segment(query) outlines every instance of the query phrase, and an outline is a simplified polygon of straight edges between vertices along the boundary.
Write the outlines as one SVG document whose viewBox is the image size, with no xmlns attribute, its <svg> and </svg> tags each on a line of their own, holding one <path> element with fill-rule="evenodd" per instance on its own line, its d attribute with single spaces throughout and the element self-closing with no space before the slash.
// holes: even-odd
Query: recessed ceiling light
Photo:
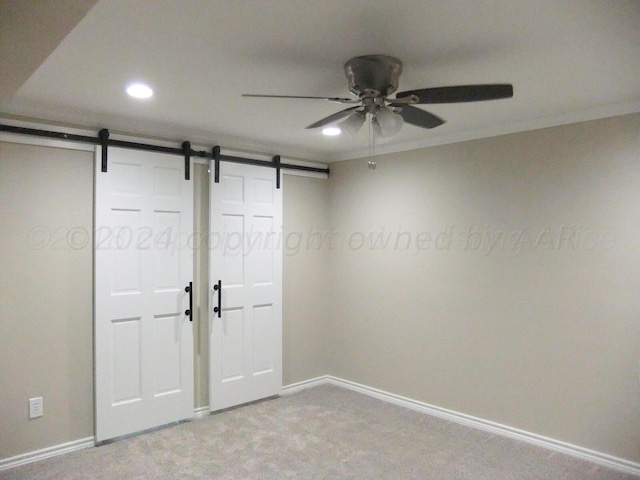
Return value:
<svg viewBox="0 0 640 480">
<path fill-rule="evenodd" d="M 322 130 L 323 134 L 327 136 L 335 136 L 340 134 L 341 133 L 341 129 L 337 127 L 327 127 Z"/>
<path fill-rule="evenodd" d="M 144 84 L 140 83 L 136 83 L 129 85 L 126 89 L 127 94 L 135 98 L 148 98 L 152 96 L 154 92 L 150 87 Z"/>
</svg>

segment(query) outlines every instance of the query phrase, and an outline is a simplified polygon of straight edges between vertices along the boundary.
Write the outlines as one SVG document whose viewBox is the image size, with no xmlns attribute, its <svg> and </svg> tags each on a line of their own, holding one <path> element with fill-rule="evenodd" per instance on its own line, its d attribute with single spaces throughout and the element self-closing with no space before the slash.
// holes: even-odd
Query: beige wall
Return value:
<svg viewBox="0 0 640 480">
<path fill-rule="evenodd" d="M 329 275 L 329 250 L 317 238 L 329 228 L 329 210 L 328 181 L 320 179 L 285 175 L 283 183 L 283 222 L 283 375 L 283 384 L 288 385 L 327 374 L 328 370 L 326 351 L 330 302 L 328 281 Z"/>
<path fill-rule="evenodd" d="M 208 285 L 209 279 L 208 233 L 209 229 L 209 180 L 208 165 L 196 163 L 193 167 L 194 189 L 194 228 L 195 236 L 202 241 L 194 243 L 197 247 L 194 252 L 194 312 L 194 367 L 195 373 L 194 384 L 195 408 L 209 407 L 209 326 L 208 305 L 209 289 Z"/>
<path fill-rule="evenodd" d="M 366 168 L 366 159 L 333 164 L 330 181 L 290 176 L 284 178 L 284 385 L 329 374 L 405 396 L 640 462 L 640 310 L 638 306 L 640 210 L 640 115 L 634 115 L 379 157 L 376 171 Z M 93 435 L 91 247 L 56 243 L 57 235 L 40 249 L 41 233 L 30 231 L 35 226 L 92 229 L 92 163 L 90 153 L 0 143 L 0 207 L 2 214 L 0 293 L 0 459 Z M 206 322 L 199 318 L 200 340 L 196 340 L 196 407 L 208 404 Z M 196 228 L 206 232 L 206 166 L 196 166 Z M 30 422 L 27 418 L 27 399 L 43 395 L 46 416 Z M 206 255 L 199 256 L 194 277 L 206 280 Z M 205 291 L 200 291 L 199 311 L 207 311 Z M 361 242 L 375 242 L 381 232 L 386 246 Z"/>
<path fill-rule="evenodd" d="M 331 262 L 332 306 L 328 343 L 331 374 L 408 397 L 635 461 L 640 461 L 640 249 L 640 115 L 632 115 L 378 157 L 376 170 L 367 169 L 366 159 L 333 164 L 330 180 L 331 223 L 335 230 Z M 361 246 L 363 238 L 380 231 L 389 242 L 385 247 Z"/>
<path fill-rule="evenodd" d="M 0 459 L 59 444 L 93 436 L 93 337 L 92 284 L 93 155 L 87 152 L 19 145 L 0 142 L 0 211 L 2 216 L 0 244 Z M 42 396 L 44 400 L 44 417 L 28 420 L 28 398 Z"/>
</svg>

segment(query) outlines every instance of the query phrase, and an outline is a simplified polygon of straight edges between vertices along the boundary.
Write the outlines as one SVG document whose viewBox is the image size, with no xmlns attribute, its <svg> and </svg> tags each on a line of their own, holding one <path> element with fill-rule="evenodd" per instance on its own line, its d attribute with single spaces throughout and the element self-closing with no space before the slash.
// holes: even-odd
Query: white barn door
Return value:
<svg viewBox="0 0 640 480">
<path fill-rule="evenodd" d="M 214 411 L 280 394 L 282 385 L 282 191 L 276 188 L 276 172 L 271 168 L 223 162 L 220 166 L 219 184 L 211 174 L 210 195 L 210 363 L 210 409 Z M 222 311 L 214 312 L 219 306 Z"/>
<path fill-rule="evenodd" d="M 193 180 L 185 181 L 184 158 L 179 156 L 109 147 L 108 155 L 108 172 L 100 172 L 101 149 L 96 154 L 95 217 L 95 361 L 96 442 L 136 432 L 191 417 L 194 411 L 193 362 L 193 334 L 189 315 L 185 312 L 189 307 L 189 294 L 184 290 L 192 280 L 193 258 L 189 243 L 193 234 Z"/>
</svg>

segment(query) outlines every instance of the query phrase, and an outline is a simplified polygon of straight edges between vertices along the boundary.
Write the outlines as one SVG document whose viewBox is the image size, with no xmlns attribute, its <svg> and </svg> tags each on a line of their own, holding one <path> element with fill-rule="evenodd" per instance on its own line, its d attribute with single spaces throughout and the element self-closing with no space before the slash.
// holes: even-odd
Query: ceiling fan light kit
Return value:
<svg viewBox="0 0 640 480">
<path fill-rule="evenodd" d="M 375 122 L 380 126 L 380 137 L 390 137 L 399 133 L 404 123 L 404 119 L 400 114 L 396 113 L 390 107 L 385 107 L 378 110 L 374 118 Z"/>
<path fill-rule="evenodd" d="M 405 123 L 430 130 L 445 123 L 443 119 L 429 112 L 412 106 L 418 104 L 435 104 L 460 103 L 501 99 L 513 97 L 513 86 L 509 84 L 481 84 L 427 88 L 396 93 L 395 98 L 388 98 L 399 87 L 399 78 L 402 71 L 402 62 L 397 58 L 385 55 L 367 55 L 355 57 L 345 63 L 344 71 L 347 78 L 349 91 L 359 99 L 325 97 L 278 95 L 242 94 L 247 97 L 310 99 L 318 99 L 345 104 L 357 104 L 313 123 L 305 128 L 313 129 L 330 125 L 335 126 L 351 138 L 355 137 L 369 114 L 375 138 L 388 138 L 398 133 Z"/>
<path fill-rule="evenodd" d="M 366 112 L 356 110 L 351 114 L 344 120 L 338 124 L 338 128 L 351 139 L 355 139 L 357 134 L 366 120 Z"/>
</svg>

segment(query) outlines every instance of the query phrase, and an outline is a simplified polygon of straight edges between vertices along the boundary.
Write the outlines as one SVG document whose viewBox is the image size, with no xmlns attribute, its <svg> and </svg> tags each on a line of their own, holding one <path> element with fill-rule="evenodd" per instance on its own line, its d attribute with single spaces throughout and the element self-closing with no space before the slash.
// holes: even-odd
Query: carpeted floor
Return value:
<svg viewBox="0 0 640 480">
<path fill-rule="evenodd" d="M 321 386 L 296 394 L 254 404 L 98 447 L 86 449 L 0 472 L 0 480 L 27 479 L 260 479 L 430 479 L 439 480 L 522 479 L 630 480 L 638 478 L 557 453 L 434 418 L 334 386 Z"/>
</svg>

